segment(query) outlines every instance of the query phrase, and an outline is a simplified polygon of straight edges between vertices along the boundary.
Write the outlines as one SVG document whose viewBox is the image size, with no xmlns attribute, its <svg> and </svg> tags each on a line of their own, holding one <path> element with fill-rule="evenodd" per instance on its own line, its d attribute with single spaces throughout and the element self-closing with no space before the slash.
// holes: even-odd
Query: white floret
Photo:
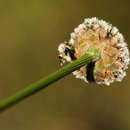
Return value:
<svg viewBox="0 0 130 130">
<path fill-rule="evenodd" d="M 65 46 L 63 43 L 61 43 L 58 48 L 58 50 L 60 53 L 64 52 Z"/>
<path fill-rule="evenodd" d="M 119 30 L 115 27 L 113 27 L 111 32 L 113 35 L 117 33 L 118 31 Z"/>
</svg>

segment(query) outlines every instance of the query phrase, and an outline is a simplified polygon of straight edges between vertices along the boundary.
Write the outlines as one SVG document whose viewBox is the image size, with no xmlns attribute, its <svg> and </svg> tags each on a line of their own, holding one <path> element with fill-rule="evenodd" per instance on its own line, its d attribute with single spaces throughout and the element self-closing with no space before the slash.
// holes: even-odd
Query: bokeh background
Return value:
<svg viewBox="0 0 130 130">
<path fill-rule="evenodd" d="M 130 23 L 130 0 L 54 0 L 0 0 L 0 99 L 7 97 L 37 80 L 60 68 L 57 56 L 57 47 L 59 43 L 69 39 L 71 33 L 76 26 L 83 22 L 84 18 L 96 16 L 100 19 L 103 19 L 118 27 L 125 37 L 130 49 L 130 36 L 129 38 L 130 31 L 129 27 Z M 114 83 L 109 86 L 101 86 L 94 84 L 87 84 L 82 81 L 75 78 L 72 74 L 51 85 L 47 88 L 33 96 L 12 107 L 4 112 L 0 114 L 0 130 L 130 130 L 130 77 L 130 68 L 127 71 L 127 77 L 120 83 Z"/>
</svg>

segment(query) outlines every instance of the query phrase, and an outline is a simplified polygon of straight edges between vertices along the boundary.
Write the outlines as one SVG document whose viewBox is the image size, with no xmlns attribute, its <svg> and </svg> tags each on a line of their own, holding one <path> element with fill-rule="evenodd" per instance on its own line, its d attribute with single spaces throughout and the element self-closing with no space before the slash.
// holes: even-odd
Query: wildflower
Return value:
<svg viewBox="0 0 130 130">
<path fill-rule="evenodd" d="M 75 28 L 73 33 L 71 33 L 71 37 L 69 41 L 70 42 L 65 42 L 60 44 L 58 48 L 59 54 L 59 58 L 61 65 L 66 62 L 72 62 L 77 59 L 84 55 L 88 50 L 88 49 L 95 48 L 99 51 L 100 55 L 100 57 L 97 61 L 93 61 L 90 63 L 73 72 L 77 79 L 78 78 L 82 79 L 86 82 L 95 82 L 98 84 L 102 84 L 111 85 L 109 84 L 115 81 L 122 81 L 122 80 L 126 74 L 125 70 L 128 68 L 128 64 L 130 63 L 129 53 L 126 42 L 125 41 L 123 35 L 119 32 L 117 28 L 112 26 L 112 25 L 102 20 L 100 20 L 94 17 L 95 18 L 89 18 L 85 19 L 83 23 L 81 24 L 76 28 Z"/>
</svg>

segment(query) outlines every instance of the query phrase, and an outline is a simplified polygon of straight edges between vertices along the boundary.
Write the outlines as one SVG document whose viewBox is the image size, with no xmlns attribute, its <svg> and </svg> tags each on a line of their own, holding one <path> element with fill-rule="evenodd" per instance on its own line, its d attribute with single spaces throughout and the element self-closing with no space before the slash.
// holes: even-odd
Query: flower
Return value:
<svg viewBox="0 0 130 130">
<path fill-rule="evenodd" d="M 71 33 L 71 37 L 69 41 L 70 42 L 65 42 L 60 44 L 58 48 L 59 53 L 59 57 L 61 65 L 67 61 L 68 62 L 72 62 L 77 59 L 84 55 L 88 50 L 88 49 L 95 48 L 99 51 L 100 55 L 100 58 L 96 61 L 94 61 L 82 67 L 78 70 L 74 71 L 73 74 L 78 78 L 82 79 L 87 82 L 95 82 L 98 84 L 102 84 L 111 85 L 109 84 L 115 81 L 122 81 L 122 80 L 126 74 L 125 70 L 127 69 L 130 62 L 129 53 L 126 42 L 125 41 L 123 35 L 119 32 L 117 28 L 106 22 L 102 20 L 100 20 L 95 17 L 93 18 L 89 18 L 85 19 L 83 23 L 81 24 L 76 28 L 75 28 L 73 33 Z"/>
</svg>

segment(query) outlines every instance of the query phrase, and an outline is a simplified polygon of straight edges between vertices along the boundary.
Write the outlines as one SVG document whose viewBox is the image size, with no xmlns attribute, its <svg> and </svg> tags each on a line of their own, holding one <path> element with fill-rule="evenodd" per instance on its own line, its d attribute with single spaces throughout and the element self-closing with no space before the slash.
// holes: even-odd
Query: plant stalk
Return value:
<svg viewBox="0 0 130 130">
<path fill-rule="evenodd" d="M 38 81 L 33 83 L 27 87 L 22 90 L 21 90 L 17 92 L 13 95 L 7 98 L 0 101 L 0 112 L 19 102 L 28 97 L 34 94 L 42 89 L 47 87 L 49 85 L 60 79 L 74 71 L 87 64 L 94 60 L 98 59 L 99 58 L 99 54 L 97 50 L 93 49 L 89 50 L 88 50 L 86 54 L 80 58 L 65 66 L 61 68 L 55 72 L 54 72 Z"/>
</svg>

